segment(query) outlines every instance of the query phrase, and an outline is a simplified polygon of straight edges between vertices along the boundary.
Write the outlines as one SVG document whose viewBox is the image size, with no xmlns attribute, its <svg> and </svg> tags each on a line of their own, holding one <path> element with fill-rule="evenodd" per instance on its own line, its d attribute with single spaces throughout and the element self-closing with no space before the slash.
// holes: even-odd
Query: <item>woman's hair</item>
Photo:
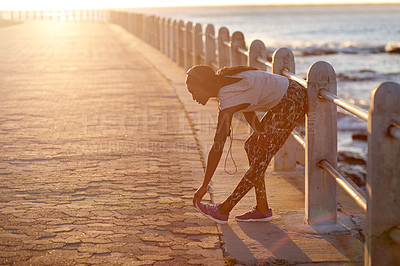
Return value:
<svg viewBox="0 0 400 266">
<path fill-rule="evenodd" d="M 188 76 L 187 77 L 187 83 L 194 83 L 203 87 L 206 88 L 210 87 L 210 85 L 215 84 L 213 83 L 217 82 L 215 72 L 213 68 L 207 65 L 195 65 L 186 72 Z"/>
<path fill-rule="evenodd" d="M 218 78 L 222 78 L 227 76 L 231 76 L 245 71 L 252 70 L 261 70 L 255 67 L 238 65 L 239 66 L 224 67 L 218 70 L 216 74 L 216 75 Z"/>
<path fill-rule="evenodd" d="M 255 67 L 245 66 L 238 66 L 224 67 L 219 69 L 216 74 L 212 67 L 208 65 L 195 65 L 187 71 L 188 76 L 187 79 L 187 83 L 192 82 L 201 86 L 207 89 L 213 88 L 217 84 L 218 89 L 225 86 L 233 84 L 241 80 L 241 78 L 235 78 L 230 76 L 232 76 L 239 73 L 250 70 L 261 70 Z"/>
<path fill-rule="evenodd" d="M 224 67 L 218 70 L 216 74 L 217 80 L 218 88 L 221 88 L 225 86 L 233 84 L 243 79 L 241 78 L 230 77 L 232 76 L 239 73 L 246 71 L 253 70 L 261 70 L 255 67 L 238 65 L 239 66 Z"/>
</svg>

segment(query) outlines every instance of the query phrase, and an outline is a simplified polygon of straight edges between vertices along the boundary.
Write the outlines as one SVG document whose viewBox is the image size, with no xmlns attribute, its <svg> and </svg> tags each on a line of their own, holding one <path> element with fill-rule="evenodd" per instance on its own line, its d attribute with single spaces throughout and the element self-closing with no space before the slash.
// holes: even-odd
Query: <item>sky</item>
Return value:
<svg viewBox="0 0 400 266">
<path fill-rule="evenodd" d="M 199 0 L 195 1 L 191 0 L 116 0 L 47 0 L 2 0 L 0 3 L 0 10 L 25 9 L 56 9 L 60 10 L 65 9 L 104 8 L 123 8 L 146 7 L 169 6 L 187 6 L 200 5 L 204 6 L 217 5 L 259 5 L 282 4 L 337 4 L 350 3 L 354 4 L 367 3 L 400 3 L 400 0 L 278 0 L 215 0 Z"/>
</svg>

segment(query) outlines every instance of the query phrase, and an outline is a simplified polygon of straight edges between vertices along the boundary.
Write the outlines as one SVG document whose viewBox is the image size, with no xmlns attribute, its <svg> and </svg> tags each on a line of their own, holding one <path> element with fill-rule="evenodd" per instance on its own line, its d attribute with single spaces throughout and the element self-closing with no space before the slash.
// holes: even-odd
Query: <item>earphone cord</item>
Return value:
<svg viewBox="0 0 400 266">
<path fill-rule="evenodd" d="M 226 156 L 224 166 L 224 170 L 227 174 L 232 175 L 236 174 L 238 169 L 234 159 L 233 156 L 232 151 L 233 133 L 233 129 L 231 125 L 230 128 L 230 135 L 229 133 L 230 140 L 230 144 L 228 152 Z M 235 171 L 233 172 L 228 172 L 227 169 L 226 170 L 228 155 L 229 155 L 229 153 L 235 167 Z"/>
</svg>

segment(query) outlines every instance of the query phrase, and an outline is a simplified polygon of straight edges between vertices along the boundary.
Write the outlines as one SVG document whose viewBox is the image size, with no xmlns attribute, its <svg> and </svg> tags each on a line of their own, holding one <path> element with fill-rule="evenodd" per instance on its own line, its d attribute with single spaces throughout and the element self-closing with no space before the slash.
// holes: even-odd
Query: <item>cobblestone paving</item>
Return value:
<svg viewBox="0 0 400 266">
<path fill-rule="evenodd" d="M 64 265 L 69 264 L 190 264 L 221 265 L 223 260 L 217 227 L 197 213 L 190 203 L 196 187 L 201 183 L 203 172 L 192 133 L 174 92 L 167 82 L 140 54 L 137 48 L 121 39 L 109 25 L 91 23 L 29 22 L 0 29 L 0 260 L 0 264 Z"/>
</svg>

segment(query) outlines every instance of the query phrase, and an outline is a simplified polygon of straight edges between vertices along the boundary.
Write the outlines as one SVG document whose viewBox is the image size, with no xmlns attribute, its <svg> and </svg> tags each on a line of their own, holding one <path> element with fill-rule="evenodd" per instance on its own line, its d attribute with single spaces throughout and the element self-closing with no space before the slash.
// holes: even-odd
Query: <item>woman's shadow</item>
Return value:
<svg viewBox="0 0 400 266">
<path fill-rule="evenodd" d="M 245 223 L 237 222 L 238 228 L 234 228 L 237 226 L 225 225 L 221 226 L 224 241 L 225 238 L 226 251 L 239 262 L 247 264 L 251 264 L 278 263 L 310 263 L 312 261 L 292 240 L 288 234 L 272 223 Z M 242 241 L 247 237 L 257 242 L 252 245 L 251 240 L 247 240 L 248 244 Z M 265 249 L 256 248 L 260 246 L 259 242 Z M 245 234 L 240 237 L 240 236 L 243 232 Z M 242 232 L 238 229 L 240 228 Z"/>
</svg>

